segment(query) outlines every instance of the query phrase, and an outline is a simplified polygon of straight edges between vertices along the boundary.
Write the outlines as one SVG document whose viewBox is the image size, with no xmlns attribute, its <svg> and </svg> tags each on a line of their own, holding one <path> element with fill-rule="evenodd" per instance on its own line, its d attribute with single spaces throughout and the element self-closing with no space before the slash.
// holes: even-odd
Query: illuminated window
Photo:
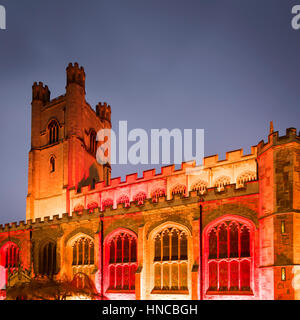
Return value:
<svg viewBox="0 0 300 320">
<path fill-rule="evenodd" d="M 165 195 L 165 190 L 161 188 L 159 189 L 157 189 L 153 191 L 151 195 L 152 199 L 152 202 L 157 202 L 159 197 L 164 197 Z"/>
<path fill-rule="evenodd" d="M 12 243 L 9 243 L 5 249 L 4 254 L 4 267 L 7 268 L 17 268 L 19 265 L 19 249 L 16 244 Z"/>
<path fill-rule="evenodd" d="M 51 276 L 57 273 L 56 251 L 56 244 L 49 242 L 40 248 L 39 257 L 39 274 L 42 275 Z"/>
<path fill-rule="evenodd" d="M 54 120 L 52 121 L 51 121 L 48 127 L 49 140 L 49 144 L 52 144 L 58 142 L 59 136 L 59 128 L 58 123 Z"/>
<path fill-rule="evenodd" d="M 92 213 L 94 209 L 98 208 L 98 203 L 96 202 L 92 202 L 88 204 L 87 207 L 89 213 Z"/>
<path fill-rule="evenodd" d="M 139 205 L 144 203 L 144 201 L 146 198 L 146 193 L 142 192 L 140 192 L 134 196 L 134 201 L 136 201 Z"/>
<path fill-rule="evenodd" d="M 104 199 L 106 200 L 102 201 L 102 210 L 104 210 L 109 207 L 112 207 L 113 205 L 113 200 L 111 199 Z"/>
<path fill-rule="evenodd" d="M 52 157 L 50 159 L 50 170 L 51 174 L 53 172 L 55 172 L 55 159 L 56 158 Z"/>
<path fill-rule="evenodd" d="M 135 275 L 137 268 L 137 241 L 136 237 L 123 232 L 113 237 L 109 243 L 107 250 L 109 251 L 109 290 L 135 290 Z"/>
<path fill-rule="evenodd" d="M 78 206 L 77 204 L 74 208 L 74 212 L 81 213 L 82 213 L 83 209 L 84 211 L 84 206 L 80 204 Z"/>
<path fill-rule="evenodd" d="M 237 221 L 226 221 L 218 224 L 209 230 L 207 239 L 209 248 L 208 257 L 209 291 L 218 291 L 222 292 L 227 291 L 251 291 L 250 285 L 251 275 L 251 265 L 252 259 L 250 247 L 250 230 L 248 226 Z"/>
<path fill-rule="evenodd" d="M 188 241 L 186 232 L 180 229 L 173 227 L 175 228 L 167 228 L 155 235 L 154 242 L 154 290 L 176 290 L 174 291 L 182 290 L 187 291 L 187 277 L 188 255 Z"/>
<path fill-rule="evenodd" d="M 248 182 L 256 180 L 256 173 L 251 171 L 245 171 L 247 172 L 243 172 L 237 179 L 237 187 L 243 187 L 246 182 Z"/>
<path fill-rule="evenodd" d="M 281 279 L 282 281 L 286 281 L 286 268 L 281 268 Z"/>
<path fill-rule="evenodd" d="M 171 192 L 172 195 L 179 194 L 185 194 L 186 190 L 186 186 L 184 185 L 178 185 L 174 187 Z"/>
<path fill-rule="evenodd" d="M 97 143 L 96 139 L 97 135 L 95 131 L 93 129 L 90 134 L 90 151 L 92 154 L 96 154 L 97 148 Z"/>
<path fill-rule="evenodd" d="M 283 219 L 281 222 L 281 232 L 282 234 L 286 233 L 285 222 Z"/>
<path fill-rule="evenodd" d="M 225 176 L 221 176 L 223 177 L 220 177 L 216 180 L 214 185 L 217 189 L 219 192 L 224 190 L 224 188 L 225 186 L 230 184 L 230 178 Z"/>
<path fill-rule="evenodd" d="M 74 242 L 73 247 L 73 266 L 84 265 L 93 265 L 94 263 L 94 243 L 91 239 L 84 237 L 80 238 Z"/>
<path fill-rule="evenodd" d="M 198 191 L 201 193 L 199 194 L 204 194 L 206 190 L 208 185 L 207 182 L 203 181 L 199 181 L 193 185 L 191 189 L 193 191 Z"/>
<path fill-rule="evenodd" d="M 124 204 L 125 207 L 129 207 L 130 205 L 130 201 L 128 196 L 126 195 L 121 196 L 118 200 L 117 203 L 118 204 Z"/>
</svg>

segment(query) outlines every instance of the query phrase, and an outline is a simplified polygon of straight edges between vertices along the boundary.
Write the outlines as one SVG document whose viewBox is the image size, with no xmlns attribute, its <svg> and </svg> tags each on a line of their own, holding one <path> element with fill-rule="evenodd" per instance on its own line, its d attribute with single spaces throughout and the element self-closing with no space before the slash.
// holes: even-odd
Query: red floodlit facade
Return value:
<svg viewBox="0 0 300 320">
<path fill-rule="evenodd" d="M 150 170 L 143 172 L 142 178 L 132 173 L 123 181 L 119 178 L 111 179 L 110 164 L 102 165 L 96 161 L 96 151 L 101 142 L 96 140 L 96 131 L 111 128 L 111 107 L 106 103 L 98 103 L 95 111 L 85 100 L 85 70 L 76 63 L 68 65 L 66 94 L 51 100 L 49 88 L 41 83 L 33 85 L 32 108 L 31 148 L 29 155 L 26 222 L 12 223 L 0 227 L 0 297 L 5 298 L 6 287 L 37 276 L 50 277 L 57 279 L 67 278 L 83 286 L 85 282 L 92 284 L 103 299 L 238 299 L 300 299 L 299 265 L 300 261 L 300 188 L 300 137 L 294 128 L 287 129 L 285 136 L 279 136 L 271 127 L 267 142 L 262 141 L 252 148 L 250 154 L 244 155 L 242 150 L 228 152 L 225 159 L 219 160 L 217 155 L 204 158 L 203 166 L 197 167 L 194 162 L 186 162 L 176 171 L 174 165 L 162 167 L 160 173 Z"/>
</svg>

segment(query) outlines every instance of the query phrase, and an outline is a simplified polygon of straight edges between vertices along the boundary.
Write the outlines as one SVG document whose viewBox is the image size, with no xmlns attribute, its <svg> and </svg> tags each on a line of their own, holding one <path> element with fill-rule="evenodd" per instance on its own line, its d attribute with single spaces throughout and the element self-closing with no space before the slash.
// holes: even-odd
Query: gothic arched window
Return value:
<svg viewBox="0 0 300 320">
<path fill-rule="evenodd" d="M 140 192 L 136 194 L 133 199 L 135 201 L 140 205 L 144 203 L 144 199 L 145 200 L 147 196 L 146 197 L 146 193 L 142 192 Z"/>
<path fill-rule="evenodd" d="M 102 210 L 104 210 L 109 207 L 112 207 L 113 205 L 113 200 L 109 198 L 102 201 Z"/>
<path fill-rule="evenodd" d="M 81 237 L 74 242 L 73 245 L 72 252 L 73 250 L 73 266 L 86 265 L 93 265 L 94 263 L 94 242 L 89 238 L 85 237 Z"/>
<path fill-rule="evenodd" d="M 169 227 L 156 234 L 154 238 L 154 290 L 165 290 L 186 291 L 188 287 L 187 282 L 188 251 L 188 238 L 186 232 L 176 227 Z"/>
<path fill-rule="evenodd" d="M 199 194 L 204 194 L 207 188 L 208 184 L 207 182 L 201 180 L 199 181 L 194 184 L 193 185 L 191 189 L 193 191 L 198 191 L 201 193 Z"/>
<path fill-rule="evenodd" d="M 224 176 L 219 177 L 215 182 L 214 185 L 217 189 L 219 192 L 224 190 L 224 188 L 225 186 L 230 184 L 230 177 Z"/>
<path fill-rule="evenodd" d="M 75 206 L 73 210 L 73 211 L 78 213 L 82 213 L 84 209 L 84 206 L 81 204 L 79 204 Z"/>
<path fill-rule="evenodd" d="M 53 172 L 55 172 L 55 158 L 52 156 L 50 159 L 50 170 L 51 174 Z"/>
<path fill-rule="evenodd" d="M 57 273 L 56 251 L 56 244 L 50 242 L 46 244 L 42 246 L 41 246 L 39 254 L 39 274 L 42 275 L 51 276 Z"/>
<path fill-rule="evenodd" d="M 154 190 L 151 195 L 152 199 L 152 202 L 157 202 L 159 197 L 164 197 L 165 195 L 165 190 L 161 188 Z"/>
<path fill-rule="evenodd" d="M 173 195 L 178 194 L 182 194 L 184 195 L 186 191 L 186 186 L 184 185 L 176 185 L 176 186 L 172 188 L 171 193 Z"/>
<path fill-rule="evenodd" d="M 256 173 L 252 171 L 246 171 L 244 172 L 238 176 L 237 181 L 237 187 L 243 187 L 246 182 L 248 182 L 256 180 Z"/>
<path fill-rule="evenodd" d="M 206 240 L 208 244 L 208 256 L 207 261 L 208 265 L 209 285 L 208 291 L 211 292 L 217 291 L 222 292 L 247 292 L 251 291 L 250 281 L 251 277 L 251 263 L 253 259 L 250 248 L 250 242 L 251 234 L 249 226 L 236 220 L 237 221 L 224 221 L 217 224 L 212 228 L 208 232 Z"/>
<path fill-rule="evenodd" d="M 137 238 L 131 234 L 125 232 L 121 232 L 116 235 L 109 241 L 107 249 L 109 253 L 109 281 L 109 290 L 135 290 L 135 274 L 137 267 Z"/>
<path fill-rule="evenodd" d="M 49 144 L 52 144 L 58 142 L 59 136 L 59 126 L 57 122 L 58 121 L 52 120 L 48 126 L 49 142 Z"/>
<path fill-rule="evenodd" d="M 94 209 L 98 208 L 98 203 L 96 202 L 92 202 L 88 204 L 87 207 L 88 211 L 91 213 L 92 213 Z"/>
<path fill-rule="evenodd" d="M 123 195 L 117 200 L 117 204 L 124 204 L 125 207 L 129 207 L 130 205 L 130 201 L 128 196 L 127 195 Z"/>
<path fill-rule="evenodd" d="M 2 252 L 3 252 L 2 265 L 6 268 L 17 268 L 19 265 L 19 249 L 17 245 L 15 243 L 9 242 L 5 247 Z"/>
</svg>

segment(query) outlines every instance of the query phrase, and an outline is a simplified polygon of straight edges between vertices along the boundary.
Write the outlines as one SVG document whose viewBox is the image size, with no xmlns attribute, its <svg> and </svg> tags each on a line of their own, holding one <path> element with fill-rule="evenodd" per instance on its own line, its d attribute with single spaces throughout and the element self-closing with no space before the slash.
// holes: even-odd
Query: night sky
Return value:
<svg viewBox="0 0 300 320">
<path fill-rule="evenodd" d="M 76 62 L 85 67 L 87 100 L 93 107 L 100 101 L 107 101 L 112 107 L 113 128 L 117 128 L 118 120 L 128 120 L 129 129 L 136 128 L 152 129 L 177 128 L 205 129 L 205 155 L 219 154 L 219 158 L 224 158 L 226 151 L 244 148 L 246 153 L 262 139 L 266 140 L 270 120 L 274 120 L 274 128 L 284 135 L 286 127 L 300 128 L 300 30 L 296 31 L 291 28 L 292 7 L 300 1 L 277 0 L 89 0 L 50 0 L 0 0 L 0 4 L 7 8 L 7 31 L 0 30 L 0 142 L 1 152 L 0 223 L 25 220 L 28 152 L 30 148 L 31 88 L 34 81 L 42 81 L 49 86 L 52 98 L 64 93 L 66 83 L 65 68 L 69 62 Z M 129 166 L 113 166 L 113 178 L 149 168 L 154 166 Z"/>
</svg>

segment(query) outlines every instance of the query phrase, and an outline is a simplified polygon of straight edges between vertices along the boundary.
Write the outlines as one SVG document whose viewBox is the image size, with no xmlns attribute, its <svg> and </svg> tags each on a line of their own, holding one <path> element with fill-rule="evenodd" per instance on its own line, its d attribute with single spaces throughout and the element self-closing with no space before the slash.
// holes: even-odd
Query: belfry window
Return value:
<svg viewBox="0 0 300 320">
<path fill-rule="evenodd" d="M 73 266 L 86 265 L 93 265 L 94 263 L 94 242 L 90 239 L 86 237 L 82 237 L 80 238 L 74 242 L 73 247 Z"/>
<path fill-rule="evenodd" d="M 48 128 L 49 138 L 49 144 L 52 144 L 58 142 L 59 136 L 59 128 L 58 123 L 54 120 L 49 124 Z"/>
<path fill-rule="evenodd" d="M 187 279 L 188 253 L 188 240 L 186 232 L 176 228 L 167 228 L 155 235 L 154 246 L 154 290 L 165 290 L 186 291 L 188 290 Z"/>
<path fill-rule="evenodd" d="M 96 133 L 93 129 L 90 134 L 90 151 L 92 154 L 96 154 L 97 146 L 96 136 L 98 135 Z"/>
<path fill-rule="evenodd" d="M 110 240 L 108 248 L 109 252 L 109 290 L 135 290 L 135 273 L 137 269 L 137 238 L 127 233 L 120 233 Z"/>
<path fill-rule="evenodd" d="M 251 267 L 252 259 L 250 247 L 250 241 L 251 237 L 250 230 L 248 226 L 237 221 L 225 221 L 227 222 L 222 222 L 213 227 L 208 233 L 207 240 L 209 249 L 208 252 L 208 261 L 209 287 L 208 291 L 217 291 L 222 292 L 231 291 L 251 291 Z"/>
<path fill-rule="evenodd" d="M 39 274 L 42 275 L 51 276 L 57 273 L 56 250 L 56 244 L 50 242 L 40 248 L 39 259 Z"/>
<path fill-rule="evenodd" d="M 283 219 L 281 222 L 281 234 L 282 234 L 286 233 L 286 229 L 285 222 Z"/>
</svg>

